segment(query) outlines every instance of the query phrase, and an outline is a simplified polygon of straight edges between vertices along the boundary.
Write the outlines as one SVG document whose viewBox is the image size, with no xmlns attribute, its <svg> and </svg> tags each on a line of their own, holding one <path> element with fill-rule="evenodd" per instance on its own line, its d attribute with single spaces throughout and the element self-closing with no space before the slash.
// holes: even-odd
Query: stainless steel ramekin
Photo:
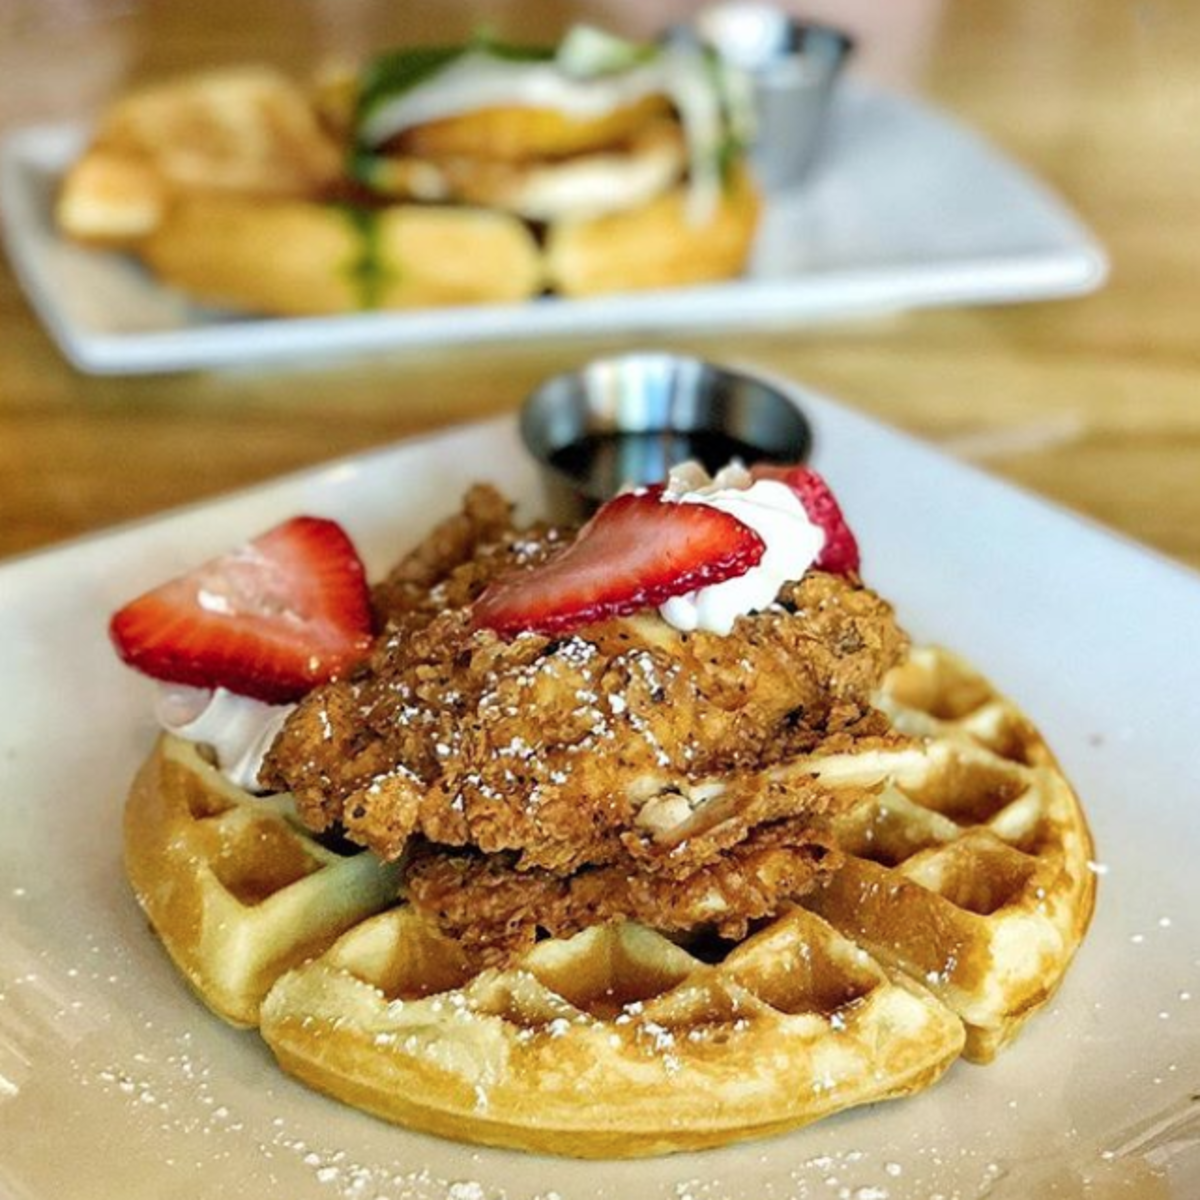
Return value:
<svg viewBox="0 0 1200 1200">
<path fill-rule="evenodd" d="M 690 36 L 711 47 L 750 80 L 756 127 L 750 154 L 763 187 L 773 191 L 793 187 L 803 179 L 817 155 L 836 83 L 854 48 L 853 39 L 845 32 L 829 25 L 797 19 L 769 4 L 732 2 L 703 8 L 689 25 L 675 28 L 673 35 Z"/>
<path fill-rule="evenodd" d="M 694 358 L 663 352 L 637 352 L 595 360 L 544 382 L 527 398 L 520 416 L 520 431 L 526 447 L 542 466 L 549 510 L 556 519 L 575 519 L 627 487 L 662 481 L 672 467 L 695 457 L 713 472 L 735 457 L 748 461 L 803 462 L 813 443 L 810 424 L 793 399 L 775 386 L 750 374 Z"/>
</svg>

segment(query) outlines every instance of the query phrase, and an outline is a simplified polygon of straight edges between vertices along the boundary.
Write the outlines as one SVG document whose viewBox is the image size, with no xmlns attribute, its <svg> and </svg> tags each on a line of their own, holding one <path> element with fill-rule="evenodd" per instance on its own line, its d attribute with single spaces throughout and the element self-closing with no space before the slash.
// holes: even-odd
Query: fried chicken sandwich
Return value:
<svg viewBox="0 0 1200 1200">
<path fill-rule="evenodd" d="M 298 314 L 526 299 L 547 290 L 570 296 L 681 286 L 736 276 L 747 262 L 758 220 L 759 196 L 744 163 L 750 112 L 739 77 L 707 49 L 673 44 L 638 44 L 580 26 L 552 48 L 514 45 L 483 36 L 454 47 L 412 47 L 383 54 L 356 70 L 327 74 L 308 89 L 265 67 L 224 69 L 152 86 L 119 100 L 101 120 L 91 143 L 67 173 L 57 201 L 56 220 L 66 235 L 92 245 L 129 250 L 165 281 L 206 302 L 256 312 Z"/>
</svg>

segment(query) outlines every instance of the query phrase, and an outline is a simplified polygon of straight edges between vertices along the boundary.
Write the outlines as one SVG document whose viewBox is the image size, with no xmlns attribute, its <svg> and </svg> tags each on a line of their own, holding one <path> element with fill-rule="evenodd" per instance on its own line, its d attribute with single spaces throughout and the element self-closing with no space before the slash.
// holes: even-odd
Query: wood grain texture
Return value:
<svg viewBox="0 0 1200 1200">
<path fill-rule="evenodd" d="M 1193 132 L 1200 127 L 1200 7 L 1183 0 L 1129 4 L 1119 0 L 992 0 L 987 4 L 914 3 L 922 53 L 884 76 L 907 75 L 912 87 L 974 126 L 1058 189 L 1101 237 L 1113 258 L 1113 278 L 1104 290 L 1083 300 L 919 314 L 815 328 L 655 339 L 658 344 L 784 372 L 1194 565 L 1200 567 L 1200 236 L 1200 160 Z M 612 338 L 427 350 L 335 363 L 125 379 L 84 378 L 64 363 L 28 308 L 6 264 L 0 262 L 0 558 L 446 424 L 514 409 L 539 378 L 630 343 Z M 481 17 L 508 33 L 549 33 L 562 24 L 564 5 L 325 1 L 302 9 L 286 0 L 210 0 L 196 6 L 151 0 L 86 36 L 111 48 L 117 80 L 140 81 L 205 63 L 263 60 L 303 70 L 331 49 L 347 53 L 400 40 L 458 36 Z M 30 109 L 34 98 L 53 97 L 55 116 L 94 108 L 98 89 L 30 88 L 4 64 L 6 54 L 66 75 L 73 64 L 54 47 L 82 34 L 32 22 L 0 42 L 0 130 L 47 113 Z M 873 19 L 896 23 L 895 6 L 854 4 L 856 27 L 869 46 Z M 613 3 L 589 6 L 598 13 L 623 10 Z M 647 20 L 645 4 L 628 12 Z"/>
</svg>

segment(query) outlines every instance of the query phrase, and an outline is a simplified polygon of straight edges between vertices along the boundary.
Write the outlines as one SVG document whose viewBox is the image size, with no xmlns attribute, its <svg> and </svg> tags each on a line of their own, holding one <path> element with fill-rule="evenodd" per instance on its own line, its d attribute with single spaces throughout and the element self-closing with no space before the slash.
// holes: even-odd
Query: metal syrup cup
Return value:
<svg viewBox="0 0 1200 1200">
<path fill-rule="evenodd" d="M 819 150 L 833 92 L 855 45 L 852 36 L 830 25 L 798 19 L 766 3 L 731 3 L 711 5 L 699 11 L 689 25 L 674 28 L 671 35 L 687 37 L 708 46 L 749 79 L 757 128 L 749 151 L 760 182 L 771 192 L 797 185 L 809 171 Z"/>
<path fill-rule="evenodd" d="M 626 488 L 663 481 L 671 467 L 695 457 L 713 472 L 735 455 L 746 461 L 803 462 L 813 445 L 810 422 L 786 392 L 756 376 L 695 358 L 662 352 L 638 352 L 597 359 L 545 381 L 525 400 L 518 425 L 526 447 L 541 466 L 548 512 L 557 519 L 576 520 Z"/>
</svg>

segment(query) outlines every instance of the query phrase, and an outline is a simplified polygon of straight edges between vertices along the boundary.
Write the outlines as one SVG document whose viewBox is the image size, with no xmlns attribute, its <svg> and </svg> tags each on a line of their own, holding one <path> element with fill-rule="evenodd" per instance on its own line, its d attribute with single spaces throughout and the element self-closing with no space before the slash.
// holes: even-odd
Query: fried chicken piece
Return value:
<svg viewBox="0 0 1200 1200">
<path fill-rule="evenodd" d="M 302 820 L 318 831 L 340 823 L 352 839 L 393 860 L 416 834 L 441 845 L 514 852 L 516 867 L 566 875 L 583 866 L 613 864 L 647 844 L 637 819 L 673 797 L 693 797 L 713 780 L 752 778 L 836 736 L 882 735 L 869 696 L 907 645 L 888 605 L 857 580 L 814 571 L 782 591 L 776 607 L 738 620 L 731 636 L 677 632 L 652 613 L 595 623 L 562 638 L 527 633 L 507 641 L 471 625 L 470 603 L 490 580 L 507 571 L 539 563 L 565 543 L 570 533 L 549 528 L 519 532 L 499 522 L 494 499 L 476 493 L 459 521 L 445 524 L 394 571 L 375 596 L 389 623 L 362 672 L 314 691 L 298 706 L 269 754 L 261 779 L 267 787 L 293 791 Z M 801 812 L 815 791 L 792 781 L 779 802 Z"/>
<path fill-rule="evenodd" d="M 545 870 L 517 870 L 510 855 L 481 855 L 476 852 L 450 852 L 423 842 L 416 847 L 406 869 L 406 894 L 413 906 L 433 919 L 444 932 L 475 952 L 483 965 L 503 965 L 530 948 L 541 934 L 563 938 L 614 919 L 637 920 L 669 934 L 709 928 L 725 939 L 743 939 L 751 922 L 774 914 L 786 902 L 804 896 L 841 862 L 840 852 L 818 837 L 807 820 L 795 818 L 758 827 L 741 843 L 715 861 L 680 878 L 637 870 L 638 863 L 626 858 L 601 867 L 587 867 L 565 878 Z"/>
<path fill-rule="evenodd" d="M 411 127 L 392 140 L 387 149 L 418 157 L 466 156 L 491 161 L 526 162 L 542 159 L 555 160 L 619 144 L 649 122 L 669 113 L 669 103 L 664 96 L 648 96 L 600 115 L 577 115 L 545 107 L 519 106 L 483 108 Z"/>
<path fill-rule="evenodd" d="M 380 627 L 409 614 L 424 612 L 431 618 L 444 607 L 467 603 L 478 587 L 470 567 L 474 559 L 489 547 L 503 544 L 505 536 L 512 531 L 511 505 L 495 488 L 488 485 L 474 485 L 465 494 L 462 510 L 441 522 L 418 546 L 406 555 L 372 591 L 372 601 Z M 457 576 L 457 591 L 451 595 L 445 584 L 450 574 L 460 567 L 469 568 Z M 490 577 L 484 553 L 483 575 Z M 434 590 L 440 583 L 441 587 L 435 598 Z"/>
<path fill-rule="evenodd" d="M 619 143 L 563 159 L 523 161 L 457 155 L 412 157 L 383 156 L 371 166 L 371 187 L 386 195 L 432 203 L 459 203 L 500 209 L 534 222 L 548 222 L 632 210 L 650 203 L 680 180 L 688 167 L 685 137 L 677 121 L 669 118 L 645 123 Z"/>
</svg>

